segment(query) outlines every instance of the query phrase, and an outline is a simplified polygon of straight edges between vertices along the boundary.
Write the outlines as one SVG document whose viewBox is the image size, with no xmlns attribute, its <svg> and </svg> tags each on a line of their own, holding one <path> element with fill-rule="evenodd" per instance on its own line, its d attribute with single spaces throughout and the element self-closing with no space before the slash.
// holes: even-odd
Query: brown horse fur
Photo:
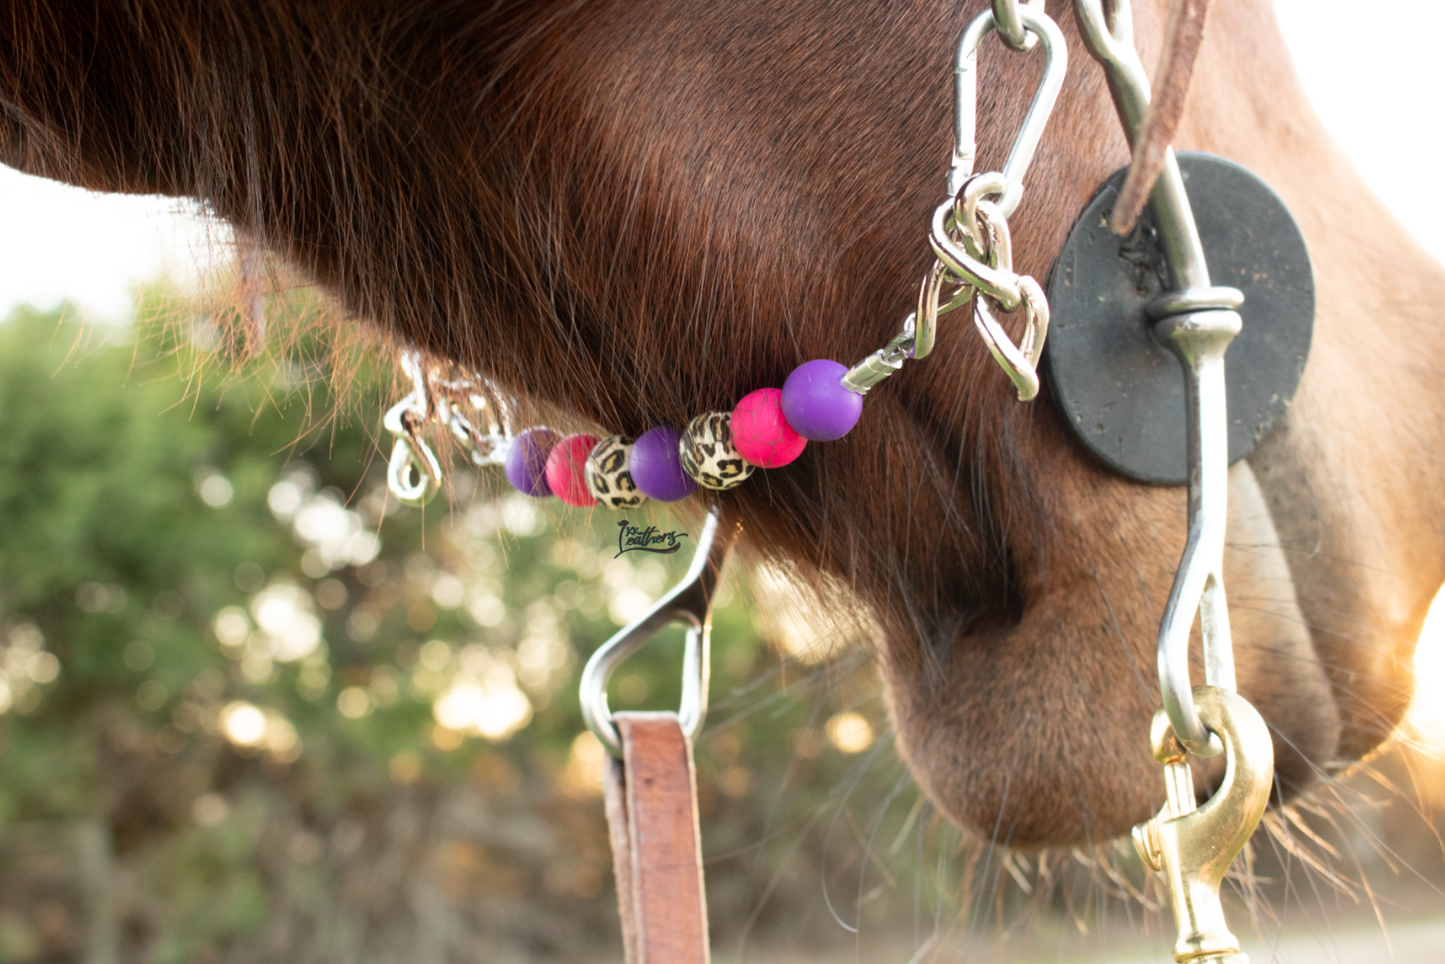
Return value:
<svg viewBox="0 0 1445 964">
<path fill-rule="evenodd" d="M 886 341 L 908 309 L 929 257 L 922 232 L 940 191 L 950 135 L 951 45 L 983 0 L 756 0 L 533 0 L 380 2 L 376 0 L 0 0 L 0 160 L 26 171 L 100 190 L 191 196 L 322 283 L 358 320 L 486 373 L 520 395 L 574 412 L 578 422 L 630 433 L 728 406 L 812 357 L 856 360 Z M 722 497 L 727 514 L 743 521 L 754 556 L 776 559 L 866 602 L 883 630 L 876 644 L 901 751 L 937 805 L 962 823 L 1019 846 L 1074 842 L 1116 835 L 1160 805 L 1164 786 L 1145 739 L 1157 703 L 1153 637 L 1183 542 L 1184 492 L 1132 483 L 1101 468 L 1073 441 L 1047 396 L 1022 406 L 971 328 L 955 316 L 945 319 L 934 355 L 872 392 L 857 430 Z M 1394 728 L 1410 696 L 1409 656 L 1429 601 L 1445 576 L 1440 495 L 1445 429 L 1436 363 L 1445 356 L 1445 275 L 1403 234 L 1328 140 L 1301 93 L 1267 0 L 1217 0 L 1176 144 L 1233 157 L 1268 180 L 1294 209 L 1312 248 L 1320 300 L 1313 358 L 1287 420 L 1233 476 L 1228 581 L 1242 691 L 1274 726 L 1283 794 L 1369 751 Z M 1069 77 L 1012 224 L 1020 269 L 1044 278 L 1077 211 L 1128 154 L 1098 68 L 1084 52 L 1068 3 L 1048 2 L 1070 43 Z M 982 163 L 999 165 L 1039 75 L 1039 60 L 989 42 L 981 56 Z M 1138 0 L 1134 17 L 1147 64 L 1158 61 L 1166 0 Z"/>
</svg>

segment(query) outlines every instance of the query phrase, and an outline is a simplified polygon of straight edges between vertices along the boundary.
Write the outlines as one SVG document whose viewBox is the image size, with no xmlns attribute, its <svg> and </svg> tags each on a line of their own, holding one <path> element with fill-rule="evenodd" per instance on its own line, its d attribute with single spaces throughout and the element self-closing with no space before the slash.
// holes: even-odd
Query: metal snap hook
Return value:
<svg viewBox="0 0 1445 964">
<path fill-rule="evenodd" d="M 1066 45 L 1061 30 L 1042 10 L 1019 4 L 1016 8 L 1018 18 L 1026 32 L 1040 38 L 1046 54 L 1044 73 L 1002 171 L 1009 184 L 998 204 L 1004 217 L 1011 216 L 1021 200 L 1024 178 L 1062 86 L 1067 67 Z M 950 171 L 947 178 L 947 194 L 952 199 L 972 172 L 976 157 L 977 89 L 977 50 L 985 36 L 996 27 L 992 8 L 977 16 L 967 27 L 959 41 L 955 61 L 956 89 L 955 114 L 955 141 Z"/>
<path fill-rule="evenodd" d="M 688 624 L 683 667 L 683 690 L 677 717 L 690 741 L 700 732 L 706 714 L 712 600 L 724 565 L 740 528 L 731 525 L 720 532 L 720 510 L 713 506 L 698 537 L 696 553 L 683 580 L 640 617 L 605 642 L 592 654 L 583 670 L 580 683 L 580 705 L 585 724 L 615 758 L 623 758 L 621 740 L 609 709 L 606 691 L 610 677 L 621 663 L 641 648 L 661 629 L 677 621 Z"/>
<path fill-rule="evenodd" d="M 1182 964 L 1244 964 L 1239 943 L 1226 924 L 1218 890 L 1232 861 L 1244 847 L 1260 821 L 1273 788 L 1273 748 L 1267 724 L 1247 700 L 1230 691 L 1209 685 L 1193 688 L 1194 701 L 1204 722 L 1223 744 L 1227 765 L 1220 787 L 1208 801 L 1196 807 L 1193 786 L 1184 751 L 1163 709 L 1156 713 L 1150 736 L 1155 758 L 1165 764 L 1168 801 L 1158 816 L 1133 829 L 1135 847 L 1148 866 L 1165 874 L 1178 931 L 1173 957 Z"/>
</svg>

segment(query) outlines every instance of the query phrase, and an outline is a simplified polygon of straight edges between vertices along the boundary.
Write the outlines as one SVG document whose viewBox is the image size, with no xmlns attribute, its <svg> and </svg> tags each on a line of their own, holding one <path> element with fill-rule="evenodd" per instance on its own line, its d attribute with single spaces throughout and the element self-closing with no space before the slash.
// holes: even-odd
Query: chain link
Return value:
<svg viewBox="0 0 1445 964">
<path fill-rule="evenodd" d="M 1018 51 L 1032 50 L 1038 38 L 1027 30 L 1019 13 L 1020 0 L 992 0 L 992 11 L 995 27 L 1001 38 L 1011 49 Z M 1044 13 L 1044 0 L 1025 0 L 1027 5 L 1040 13 Z"/>
<path fill-rule="evenodd" d="M 416 352 L 402 352 L 400 363 L 404 372 L 412 379 L 413 390 L 385 414 L 383 424 L 395 437 L 387 475 L 389 488 L 404 504 L 425 505 L 440 488 L 442 477 L 440 462 L 423 433 L 434 423 L 449 431 L 471 461 L 477 466 L 502 465 L 512 434 L 496 392 L 484 379 L 466 373 L 449 381 L 440 368 L 427 368 Z M 484 434 L 475 426 L 478 414 L 485 419 L 489 430 Z"/>
<path fill-rule="evenodd" d="M 1067 67 L 1067 53 L 1061 30 L 1043 11 L 1041 0 L 995 0 L 991 9 L 977 16 L 962 33 L 956 51 L 955 141 L 947 181 L 949 197 L 934 210 L 928 242 L 937 259 L 922 280 L 917 308 L 888 346 L 853 367 L 843 379 L 844 386 L 861 394 L 901 367 L 905 358 L 923 359 L 933 350 L 938 317 L 973 301 L 976 328 L 1025 401 L 1035 398 L 1039 389 L 1037 366 L 1047 332 L 1049 312 L 1042 288 L 1031 278 L 1013 272 L 1011 240 L 1007 220 L 1022 198 L 1024 178 L 1059 93 Z M 977 49 L 990 32 L 997 32 L 1005 43 L 1019 50 L 1031 49 L 1042 39 L 1046 60 L 1042 78 L 1001 171 L 973 174 L 976 142 Z M 996 313 L 1025 310 L 1023 345 L 1016 345 L 997 321 Z"/>
<path fill-rule="evenodd" d="M 1020 402 L 1036 398 L 1040 385 L 1037 368 L 1048 329 L 1049 309 L 1043 290 L 1034 278 L 1013 272 L 1011 239 L 1006 220 L 993 199 L 1003 192 L 1003 177 L 995 173 L 975 176 L 966 181 L 958 196 L 941 204 L 935 211 L 930 243 L 938 259 L 924 280 L 918 315 L 931 333 L 938 314 L 950 311 L 972 300 L 975 325 L 993 356 L 1016 387 Z M 1026 314 L 1022 343 L 1015 344 L 997 320 L 996 311 L 1010 312 L 1022 308 Z M 944 298 L 943 285 L 951 281 L 956 287 Z"/>
</svg>

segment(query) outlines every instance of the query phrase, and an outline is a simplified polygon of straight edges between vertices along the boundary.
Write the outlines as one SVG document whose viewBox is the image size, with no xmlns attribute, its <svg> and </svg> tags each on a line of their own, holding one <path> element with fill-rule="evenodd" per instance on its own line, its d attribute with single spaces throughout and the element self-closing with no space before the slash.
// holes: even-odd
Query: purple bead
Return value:
<svg viewBox="0 0 1445 964">
<path fill-rule="evenodd" d="M 818 359 L 801 364 L 787 378 L 782 389 L 781 407 L 788 424 L 801 436 L 811 441 L 830 441 L 840 438 L 853 428 L 861 416 L 863 396 L 844 387 L 840 382 L 848 370 L 845 365 L 826 359 Z"/>
<path fill-rule="evenodd" d="M 514 438 L 505 456 L 504 471 L 508 480 L 518 491 L 533 497 L 544 498 L 553 495 L 546 478 L 545 468 L 552 449 L 560 439 L 550 429 L 543 427 L 526 429 Z"/>
<path fill-rule="evenodd" d="M 649 498 L 661 502 L 674 502 L 691 495 L 696 489 L 696 482 L 685 473 L 681 464 L 679 446 L 682 433 L 670 426 L 660 426 L 651 429 L 641 435 L 633 445 L 629 457 L 629 469 L 636 488 Z"/>
</svg>

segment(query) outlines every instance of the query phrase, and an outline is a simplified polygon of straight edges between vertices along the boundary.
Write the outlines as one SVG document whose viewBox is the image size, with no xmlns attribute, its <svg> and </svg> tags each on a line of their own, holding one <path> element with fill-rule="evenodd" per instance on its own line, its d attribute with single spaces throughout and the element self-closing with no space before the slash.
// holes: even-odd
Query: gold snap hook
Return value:
<svg viewBox="0 0 1445 964">
<path fill-rule="evenodd" d="M 1165 766 L 1168 801 L 1158 816 L 1133 829 L 1135 845 L 1145 862 L 1165 875 L 1178 932 L 1173 958 L 1180 964 L 1247 964 L 1247 959 L 1225 921 L 1219 891 L 1225 872 L 1258 826 L 1273 787 L 1273 746 L 1266 723 L 1249 702 L 1229 690 L 1203 685 L 1192 689 L 1203 723 L 1223 741 L 1227 767 L 1220 787 L 1210 799 L 1197 807 L 1184 749 L 1174 734 L 1162 709 L 1156 714 L 1150 735 L 1155 758 Z"/>
</svg>

